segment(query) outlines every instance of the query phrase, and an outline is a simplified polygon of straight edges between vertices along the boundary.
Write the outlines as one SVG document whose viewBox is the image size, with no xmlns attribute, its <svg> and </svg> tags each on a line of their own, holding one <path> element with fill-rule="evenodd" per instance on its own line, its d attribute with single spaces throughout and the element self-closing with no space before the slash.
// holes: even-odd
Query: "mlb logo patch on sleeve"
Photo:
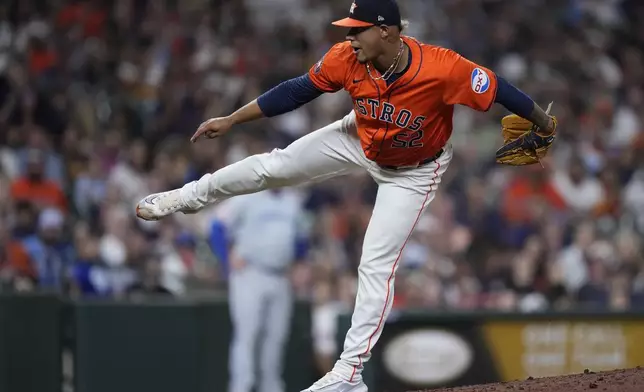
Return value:
<svg viewBox="0 0 644 392">
<path fill-rule="evenodd" d="M 477 67 L 472 71 L 471 78 L 471 87 L 474 92 L 478 94 L 482 94 L 486 92 L 489 88 L 490 84 L 490 79 L 487 73 L 482 69 Z"/>
<path fill-rule="evenodd" d="M 316 64 L 314 69 L 314 73 L 317 74 L 321 71 L 322 64 L 322 60 L 319 60 Z"/>
<path fill-rule="evenodd" d="M 324 58 L 326 56 L 322 56 L 322 58 L 315 64 L 314 71 L 315 74 L 319 74 L 321 70 L 323 64 Z"/>
</svg>

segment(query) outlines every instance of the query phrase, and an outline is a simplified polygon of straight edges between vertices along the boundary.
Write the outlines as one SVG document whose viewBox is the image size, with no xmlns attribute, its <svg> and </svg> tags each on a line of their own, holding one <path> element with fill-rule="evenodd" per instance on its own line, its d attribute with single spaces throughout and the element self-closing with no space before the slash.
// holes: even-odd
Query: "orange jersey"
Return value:
<svg viewBox="0 0 644 392">
<path fill-rule="evenodd" d="M 348 41 L 336 44 L 309 71 L 309 77 L 317 88 L 326 92 L 334 92 L 344 89 L 349 93 L 353 100 L 359 137 L 367 158 L 380 164 L 397 166 L 412 165 L 435 155 L 447 142 L 452 132 L 453 107 L 457 104 L 465 105 L 479 111 L 487 111 L 493 104 L 497 89 L 496 75 L 490 70 L 474 63 L 449 49 L 422 43 L 411 37 L 402 37 L 411 51 L 411 63 L 405 73 L 388 86 L 384 80 L 373 80 L 369 75 L 365 65 L 359 63 Z"/>
</svg>

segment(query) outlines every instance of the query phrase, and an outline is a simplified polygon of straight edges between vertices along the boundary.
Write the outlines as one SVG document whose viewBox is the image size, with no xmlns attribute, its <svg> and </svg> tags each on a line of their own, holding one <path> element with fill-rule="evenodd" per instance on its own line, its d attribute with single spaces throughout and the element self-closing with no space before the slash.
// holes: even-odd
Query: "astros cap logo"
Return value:
<svg viewBox="0 0 644 392">
<path fill-rule="evenodd" d="M 353 28 L 370 27 L 375 25 L 400 26 L 401 22 L 400 12 L 397 5 L 396 0 L 352 0 L 348 17 L 332 22 L 332 24 L 336 26 Z"/>
</svg>

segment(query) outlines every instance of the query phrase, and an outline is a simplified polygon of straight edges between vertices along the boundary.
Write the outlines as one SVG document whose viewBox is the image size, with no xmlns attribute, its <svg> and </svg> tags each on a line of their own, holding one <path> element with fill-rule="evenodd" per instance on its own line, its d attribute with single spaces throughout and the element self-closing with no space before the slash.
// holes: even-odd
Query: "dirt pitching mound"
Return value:
<svg viewBox="0 0 644 392">
<path fill-rule="evenodd" d="M 562 376 L 532 379 L 465 387 L 435 390 L 430 392 L 516 392 L 572 392 L 589 391 L 598 392 L 602 391 L 611 392 L 644 392 L 644 368 L 638 367 L 637 368 L 594 373 L 590 371 L 586 371 L 582 374 L 578 374 Z"/>
</svg>

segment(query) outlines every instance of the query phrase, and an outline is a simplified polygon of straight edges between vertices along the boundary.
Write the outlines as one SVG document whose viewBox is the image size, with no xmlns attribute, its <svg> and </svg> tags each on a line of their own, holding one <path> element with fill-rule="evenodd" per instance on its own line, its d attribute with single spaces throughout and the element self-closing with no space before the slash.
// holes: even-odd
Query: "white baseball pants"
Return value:
<svg viewBox="0 0 644 392">
<path fill-rule="evenodd" d="M 283 356 L 291 321 L 292 305 L 292 297 L 291 286 L 287 276 L 266 273 L 251 266 L 230 273 L 229 296 L 232 323 L 234 330 L 229 363 L 230 376 L 229 392 L 250 392 L 258 384 L 254 390 L 260 392 L 282 392 L 286 390 L 282 382 Z M 259 359 L 259 377 L 255 377 L 255 365 L 256 351 L 258 340 L 260 344 Z"/>
<path fill-rule="evenodd" d="M 355 130 L 355 114 L 353 111 L 342 119 L 300 138 L 284 149 L 276 149 L 269 153 L 253 155 L 181 187 L 181 196 L 190 207 L 201 208 L 237 195 L 252 193 L 271 188 L 302 184 L 342 175 L 361 168 L 367 170 L 379 186 L 373 213 L 366 232 L 358 272 L 358 291 L 350 328 L 346 336 L 342 353 L 334 368 L 335 372 L 352 381 L 360 379 L 363 366 L 370 358 L 372 349 L 380 337 L 384 323 L 391 309 L 393 301 L 395 274 L 402 251 L 421 215 L 434 197 L 443 174 L 452 158 L 451 145 L 446 146 L 442 155 L 435 161 L 418 168 L 394 171 L 383 169 L 365 157 Z"/>
</svg>

